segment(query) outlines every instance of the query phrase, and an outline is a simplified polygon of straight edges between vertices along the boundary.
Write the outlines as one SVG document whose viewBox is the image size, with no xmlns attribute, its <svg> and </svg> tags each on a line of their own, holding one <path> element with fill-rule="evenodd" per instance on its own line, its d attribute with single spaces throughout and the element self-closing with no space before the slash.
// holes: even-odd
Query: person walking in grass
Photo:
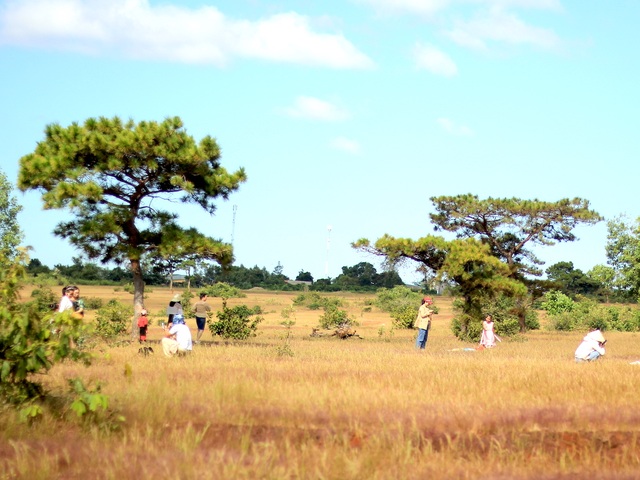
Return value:
<svg viewBox="0 0 640 480">
<path fill-rule="evenodd" d="M 195 316 L 197 327 L 196 344 L 198 344 L 203 333 L 205 328 L 208 313 L 211 311 L 211 307 L 207 303 L 208 295 L 205 293 L 200 293 L 199 297 L 199 301 L 195 303 L 194 308 Z"/>
<path fill-rule="evenodd" d="M 413 326 L 418 329 L 418 334 L 416 340 L 416 348 L 420 350 L 425 349 L 431 324 L 431 321 L 434 311 L 431 307 L 433 303 L 432 299 L 429 297 L 424 297 Z"/>
</svg>

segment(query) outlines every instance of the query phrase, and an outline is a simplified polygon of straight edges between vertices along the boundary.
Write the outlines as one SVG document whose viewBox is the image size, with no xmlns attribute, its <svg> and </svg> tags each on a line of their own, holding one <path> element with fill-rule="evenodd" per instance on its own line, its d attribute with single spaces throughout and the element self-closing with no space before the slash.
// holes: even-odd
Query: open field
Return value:
<svg viewBox="0 0 640 480">
<path fill-rule="evenodd" d="M 339 294 L 360 323 L 357 329 L 362 338 L 308 337 L 322 312 L 296 308 L 289 347 L 294 356 L 282 355 L 286 331 L 281 313 L 298 294 L 258 291 L 247 292 L 248 298 L 230 300 L 230 304 L 260 305 L 265 312 L 258 336 L 245 342 L 227 343 L 212 338 L 208 330 L 189 358 L 164 358 L 158 348 L 153 356 L 140 357 L 137 344 L 126 347 L 96 349 L 93 365 L 87 368 L 69 362 L 55 367 L 43 381 L 56 393 L 66 389 L 66 378 L 80 376 L 93 382 L 101 381 L 111 407 L 127 418 L 121 430 L 110 434 L 47 416 L 30 427 L 20 423 L 9 410 L 0 417 L 0 479 L 160 478 L 201 479 L 472 479 L 640 478 L 640 366 L 629 363 L 640 358 L 640 334 L 609 333 L 606 358 L 593 364 L 574 364 L 573 353 L 584 333 L 532 332 L 517 340 L 505 341 L 492 350 L 463 351 L 472 345 L 457 341 L 450 332 L 451 299 L 435 298 L 441 313 L 435 317 L 426 352 L 415 352 L 412 331 L 392 331 L 390 317 L 376 309 L 365 311 L 365 301 L 371 295 Z M 166 289 L 154 288 L 145 305 L 155 315 L 149 338 L 158 341 L 163 333 L 157 323 L 172 294 Z M 129 303 L 132 295 L 105 287 L 82 287 L 82 297 L 118 298 Z M 213 307 L 220 307 L 220 299 L 209 299 Z M 195 320 L 187 321 L 195 335 Z"/>
</svg>

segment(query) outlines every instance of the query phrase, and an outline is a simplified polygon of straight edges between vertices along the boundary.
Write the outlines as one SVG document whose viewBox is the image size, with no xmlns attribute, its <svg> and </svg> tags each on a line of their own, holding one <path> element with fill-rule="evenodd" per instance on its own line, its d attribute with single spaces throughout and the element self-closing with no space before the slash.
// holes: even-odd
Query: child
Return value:
<svg viewBox="0 0 640 480">
<path fill-rule="evenodd" d="M 140 315 L 138 319 L 137 324 L 139 328 L 139 339 L 140 343 L 146 342 L 146 338 L 148 323 L 147 313 L 148 313 L 145 309 L 141 309 Z"/>
</svg>

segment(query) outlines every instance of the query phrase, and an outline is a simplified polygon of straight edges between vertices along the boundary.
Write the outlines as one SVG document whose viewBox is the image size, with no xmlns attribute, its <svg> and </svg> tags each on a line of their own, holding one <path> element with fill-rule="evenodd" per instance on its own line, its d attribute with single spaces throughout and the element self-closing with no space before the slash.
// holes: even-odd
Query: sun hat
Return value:
<svg viewBox="0 0 640 480">
<path fill-rule="evenodd" d="M 173 320 L 173 324 L 185 324 L 184 316 L 181 314 L 175 314 L 173 317 L 172 322 Z"/>
<path fill-rule="evenodd" d="M 141 317 L 142 316 L 146 316 L 148 313 L 146 309 L 142 309 L 140 312 Z"/>
<path fill-rule="evenodd" d="M 172 299 L 173 302 L 180 302 L 181 300 L 181 296 L 180 294 L 176 294 Z"/>
<path fill-rule="evenodd" d="M 600 330 L 596 330 L 587 334 L 587 338 L 588 337 L 593 340 L 600 343 L 604 342 L 605 340 Z"/>
</svg>

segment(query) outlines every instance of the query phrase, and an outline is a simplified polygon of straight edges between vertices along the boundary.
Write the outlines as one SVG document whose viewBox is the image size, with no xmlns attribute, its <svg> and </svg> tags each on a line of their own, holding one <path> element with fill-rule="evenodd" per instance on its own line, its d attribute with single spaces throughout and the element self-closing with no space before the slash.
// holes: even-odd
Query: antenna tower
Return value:
<svg viewBox="0 0 640 480">
<path fill-rule="evenodd" d="M 331 234 L 332 229 L 332 225 L 328 225 L 327 228 L 328 233 L 327 237 L 326 246 L 326 252 L 325 273 L 325 278 L 329 278 L 329 256 L 331 240 L 330 236 Z"/>
<path fill-rule="evenodd" d="M 231 242 L 232 247 L 234 243 L 235 227 L 236 219 L 237 205 L 233 205 L 233 212 L 232 223 Z"/>
</svg>

